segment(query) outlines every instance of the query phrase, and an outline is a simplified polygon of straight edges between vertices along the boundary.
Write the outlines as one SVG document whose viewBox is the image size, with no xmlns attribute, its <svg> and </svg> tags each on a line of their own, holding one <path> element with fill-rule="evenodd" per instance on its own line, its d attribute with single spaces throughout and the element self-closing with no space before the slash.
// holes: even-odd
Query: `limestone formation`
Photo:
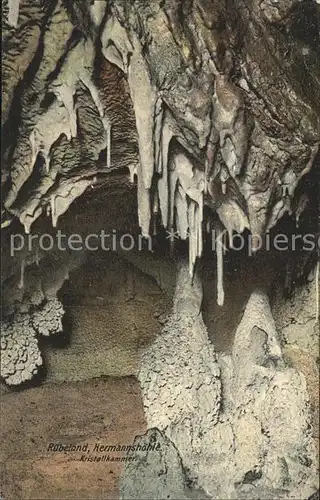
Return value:
<svg viewBox="0 0 320 500">
<path fill-rule="evenodd" d="M 39 349 L 35 331 L 30 323 L 30 319 L 28 314 L 16 316 L 12 322 L 2 322 L 1 329 L 1 376 L 7 384 L 17 386 L 24 382 L 31 380 L 43 364 L 43 360 Z"/>
<path fill-rule="evenodd" d="M 160 289 L 173 298 L 173 306 L 164 319 L 159 337 L 153 330 L 143 346 L 135 325 L 123 348 L 120 341 L 116 348 L 130 354 L 125 373 L 132 375 L 141 354 L 139 376 L 149 431 L 136 442 L 158 439 L 163 453 L 142 455 L 127 467 L 120 486 L 122 498 L 247 498 L 294 499 L 310 497 L 317 489 L 315 435 L 317 404 L 315 395 L 319 332 L 319 261 L 318 237 L 320 134 L 320 1 L 168 0 L 94 0 L 4 0 L 2 21 L 3 83 L 1 206 L 3 315 L 1 377 L 8 385 L 17 386 L 32 379 L 43 364 L 38 338 L 63 333 L 64 304 L 58 293 L 74 269 L 96 250 L 40 248 L 41 236 L 53 241 L 61 233 L 95 237 L 107 228 L 113 237 L 119 231 L 140 238 L 141 248 L 112 250 L 154 279 Z M 203 296 L 199 270 L 204 263 L 212 264 L 218 313 L 228 320 L 227 293 L 232 289 L 231 270 L 253 261 L 259 249 L 278 278 L 262 288 L 258 275 L 234 330 L 228 333 L 229 351 L 220 352 L 210 339 L 202 316 Z M 267 237 L 284 232 L 297 246 L 274 254 L 264 244 Z M 69 365 L 72 380 L 82 380 L 77 361 L 81 345 Z M 241 256 L 232 247 L 233 235 L 244 238 Z M 128 280 L 127 302 L 134 300 L 134 284 Z M 97 358 L 102 362 L 110 353 L 97 348 Z M 91 374 L 104 375 L 98 360 Z M 313 245 L 305 249 L 306 236 L 313 236 Z M 56 352 L 58 372 L 64 359 Z M 212 249 L 212 230 L 218 239 Z M 237 294 L 241 298 L 242 287 L 238 285 Z M 121 303 L 116 310 L 121 319 Z"/>
<path fill-rule="evenodd" d="M 44 207 L 50 203 L 54 227 L 73 200 L 84 193 L 93 184 L 99 184 L 99 177 L 110 170 L 113 146 L 112 110 L 107 104 L 95 71 L 103 58 L 119 68 L 127 79 L 135 120 L 140 159 L 124 161 L 132 180 L 137 173 L 139 223 L 144 237 L 150 234 L 151 220 L 160 212 L 163 226 L 189 240 L 190 270 L 191 275 L 196 261 L 202 255 L 203 239 L 204 204 L 214 207 L 219 219 L 230 234 L 235 231 L 241 234 L 246 228 L 259 237 L 274 227 L 285 214 L 299 211 L 295 196 L 299 183 L 317 165 L 320 134 L 318 108 L 314 96 L 318 91 L 317 67 L 312 63 L 317 48 L 312 45 L 307 49 L 310 56 L 309 76 L 313 90 L 309 91 L 303 79 L 296 86 L 292 74 L 303 64 L 305 49 L 302 41 L 290 39 L 292 58 L 286 74 L 273 59 L 267 43 L 272 31 L 271 23 L 280 24 L 289 15 L 288 26 L 293 38 L 300 13 L 298 5 L 294 3 L 297 11 L 265 2 L 260 6 L 253 4 L 254 20 L 244 14 L 246 8 L 240 2 L 229 17 L 226 2 L 211 7 L 203 0 L 199 0 L 192 6 L 167 0 L 162 7 L 160 2 L 126 4 L 119 0 L 110 5 L 88 7 L 71 2 L 67 10 L 60 0 L 50 14 L 50 21 L 43 34 L 43 53 L 39 55 L 38 69 L 31 74 L 21 93 L 21 120 L 17 144 L 10 144 L 5 169 L 9 188 L 4 201 L 7 211 L 20 219 L 28 233 L 35 220 L 42 216 Z M 9 2 L 7 40 L 13 42 L 23 28 L 20 24 L 26 9 L 25 3 Z M 273 33 L 277 61 L 285 57 L 287 42 L 280 33 Z M 85 92 L 91 101 L 90 107 L 96 109 L 89 126 L 83 115 L 86 105 L 78 92 Z M 39 167 L 42 173 L 27 196 L 22 188 Z M 91 134 L 102 134 L 92 154 L 88 138 Z M 263 26 L 266 34 L 260 39 L 261 49 L 258 57 L 255 52 L 256 38 Z M 240 18 L 244 32 L 238 32 L 232 22 Z M 307 15 L 319 15 L 315 4 L 307 9 Z M 104 172 L 97 164 L 101 153 L 105 155 Z M 243 57 L 237 53 L 239 37 L 242 37 Z M 40 27 L 48 20 L 40 18 L 40 12 L 34 11 Z M 30 60 L 33 45 L 30 40 L 25 61 Z M 71 174 L 75 186 L 71 190 L 67 179 Z M 11 90 L 13 85 L 8 75 L 7 84 Z M 271 73 L 273 77 L 272 85 L 267 84 Z M 234 34 L 228 42 L 227 32 Z M 45 169 L 39 165 L 41 155 Z M 180 7 L 182 18 L 176 15 Z"/>
<path fill-rule="evenodd" d="M 201 287 L 196 280 L 192 287 L 188 279 L 187 266 L 182 266 L 178 275 L 173 310 L 161 334 L 143 356 L 139 375 L 148 425 L 150 429 L 155 427 L 165 434 L 179 451 L 188 479 L 212 498 L 307 498 L 317 489 L 317 459 L 316 444 L 312 436 L 309 397 L 305 378 L 302 373 L 288 366 L 284 359 L 280 340 L 272 315 L 268 298 L 264 292 L 258 290 L 251 295 L 236 333 L 231 355 L 215 355 L 213 347 L 210 343 L 201 316 Z M 124 481 L 133 469 L 129 467 L 125 472 Z M 174 499 L 174 490 L 169 493 Z M 141 467 L 145 467 L 145 462 L 141 461 Z"/>
</svg>

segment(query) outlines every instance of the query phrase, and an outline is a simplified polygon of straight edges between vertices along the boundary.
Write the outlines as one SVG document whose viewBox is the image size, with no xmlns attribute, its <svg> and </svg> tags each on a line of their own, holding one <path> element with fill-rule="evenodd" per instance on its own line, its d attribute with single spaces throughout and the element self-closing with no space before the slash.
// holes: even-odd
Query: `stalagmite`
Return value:
<svg viewBox="0 0 320 500">
<path fill-rule="evenodd" d="M 21 263 L 20 272 L 20 281 L 18 285 L 19 290 L 24 288 L 24 284 L 25 268 L 25 258 L 23 258 Z"/>
<path fill-rule="evenodd" d="M 7 20 L 9 25 L 15 27 L 13 28 L 17 28 L 18 22 L 19 12 L 19 8 L 20 0 L 8 0 L 8 5 L 9 9 L 8 18 Z"/>
<path fill-rule="evenodd" d="M 219 306 L 223 306 L 224 304 L 224 295 L 223 272 L 223 252 L 224 252 L 223 248 L 222 233 L 220 229 L 218 229 L 217 232 L 216 248 L 217 268 L 217 302 Z"/>
</svg>

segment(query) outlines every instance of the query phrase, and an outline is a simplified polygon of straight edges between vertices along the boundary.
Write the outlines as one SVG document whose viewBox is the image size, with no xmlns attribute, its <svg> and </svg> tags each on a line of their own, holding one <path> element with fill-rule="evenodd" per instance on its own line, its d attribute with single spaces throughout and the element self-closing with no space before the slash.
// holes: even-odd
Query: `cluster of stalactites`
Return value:
<svg viewBox="0 0 320 500">
<path fill-rule="evenodd" d="M 49 90 L 55 95 L 56 99 L 43 114 L 39 116 L 28 137 L 28 144 L 23 144 L 16 154 L 17 158 L 21 157 L 26 158 L 24 168 L 17 173 L 15 183 L 15 190 L 6 201 L 9 211 L 22 186 L 34 170 L 39 155 L 44 159 L 45 178 L 35 198 L 27 208 L 19 214 L 20 221 L 23 225 L 26 233 L 30 233 L 31 225 L 41 215 L 43 207 L 38 202 L 38 197 L 46 197 L 48 190 L 52 185 L 57 174 L 52 168 L 51 162 L 54 146 L 64 135 L 69 143 L 78 135 L 78 106 L 74 99 L 79 85 L 86 88 L 98 112 L 104 131 L 104 142 L 99 139 L 102 147 L 106 150 L 106 170 L 111 168 L 111 124 L 100 99 L 99 91 L 94 82 L 92 76 L 95 54 L 95 48 L 92 40 L 81 40 L 73 49 L 68 52 L 66 59 L 57 77 L 49 86 Z M 64 214 L 74 200 L 82 194 L 92 184 L 92 180 L 84 179 L 79 176 L 61 183 L 58 189 L 53 192 L 47 203 L 47 211 L 51 214 L 53 227 L 56 227 L 59 217 Z M 16 7 L 14 0 L 11 8 Z"/>
<path fill-rule="evenodd" d="M 139 148 L 139 166 L 130 171 L 132 180 L 137 175 L 138 207 L 139 224 L 143 236 L 149 238 L 150 232 L 151 220 L 160 214 L 163 227 L 167 230 L 167 234 L 170 239 L 180 238 L 189 241 L 189 266 L 190 276 L 193 276 L 194 266 L 197 258 L 201 257 L 203 249 L 203 209 L 206 186 L 206 172 L 202 171 L 187 153 L 183 153 L 183 147 L 176 153 L 170 147 L 171 140 L 176 136 L 176 129 L 173 125 L 171 116 L 153 84 L 148 66 L 144 56 L 140 40 L 131 32 L 130 40 L 125 29 L 119 22 L 115 16 L 111 16 L 107 21 L 101 37 L 102 51 L 106 59 L 117 66 L 126 73 L 136 119 Z M 224 302 L 223 283 L 223 254 L 221 244 L 217 252 L 218 302 L 221 306 Z M 248 224 L 245 214 L 241 214 L 241 223 L 233 217 L 228 227 L 229 232 L 243 230 Z M 235 158 L 239 151 L 226 146 L 226 154 L 230 159 L 232 168 L 238 172 L 239 166 L 234 168 Z M 226 117 L 233 121 L 235 111 Z M 222 212 L 222 218 L 226 211 L 230 212 L 230 207 L 226 207 Z"/>
</svg>

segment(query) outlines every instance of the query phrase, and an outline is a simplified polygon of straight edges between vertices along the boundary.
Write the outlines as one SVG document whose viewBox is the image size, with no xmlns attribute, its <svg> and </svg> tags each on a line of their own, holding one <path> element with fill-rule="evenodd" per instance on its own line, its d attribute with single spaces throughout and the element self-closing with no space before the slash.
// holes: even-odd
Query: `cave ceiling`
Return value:
<svg viewBox="0 0 320 500">
<path fill-rule="evenodd" d="M 102 190 L 116 169 L 137 182 L 139 224 L 144 235 L 149 235 L 151 218 L 160 212 L 163 226 L 193 227 L 189 240 L 195 257 L 201 255 L 201 234 L 202 208 L 204 204 L 217 212 L 227 229 L 262 234 L 277 223 L 284 214 L 299 209 L 299 200 L 295 199 L 296 188 L 303 177 L 316 165 L 320 133 L 319 109 L 320 105 L 319 8 L 315 2 L 250 2 L 168 1 L 56 2 L 12 0 L 4 4 L 3 29 L 3 120 L 4 140 L 2 225 L 7 226 L 13 218 L 18 218 L 28 234 L 37 218 L 49 210 L 54 227 L 74 200 L 90 189 Z M 303 20 L 313 21 L 307 25 L 308 35 L 303 30 Z"/>
<path fill-rule="evenodd" d="M 195 261 L 202 256 L 207 232 L 214 228 L 218 234 L 251 234 L 253 251 L 257 241 L 287 216 L 298 222 L 305 211 L 311 211 L 314 232 L 318 206 L 320 122 L 320 9 L 315 1 L 246 2 L 229 0 L 213 2 L 207 0 L 125 1 L 25 1 L 11 0 L 3 3 L 3 81 L 2 227 L 5 236 L 15 229 L 27 235 L 39 230 L 38 222 L 49 221 L 54 231 L 63 226 L 69 213 L 68 229 L 119 229 L 128 215 L 122 197 L 135 195 L 134 210 L 138 217 L 134 228 L 146 238 L 165 231 L 176 239 L 188 240 L 190 275 L 194 270 Z M 217 285 L 219 306 L 224 304 L 222 247 L 217 250 Z M 81 214 L 88 213 L 97 205 L 99 214 L 91 226 L 84 224 Z M 19 256 L 22 276 L 25 268 L 42 256 L 29 256 L 29 265 L 21 252 Z M 6 280 L 17 267 L 17 261 L 6 266 L 3 274 Z M 110 198 L 117 208 L 110 210 Z M 10 248 L 4 244 L 4 256 Z"/>
</svg>

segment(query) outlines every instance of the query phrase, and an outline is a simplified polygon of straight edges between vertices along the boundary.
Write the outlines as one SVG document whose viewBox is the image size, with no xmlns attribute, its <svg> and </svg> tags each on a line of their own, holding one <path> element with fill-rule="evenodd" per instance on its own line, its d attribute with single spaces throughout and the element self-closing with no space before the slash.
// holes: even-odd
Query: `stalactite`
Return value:
<svg viewBox="0 0 320 500">
<path fill-rule="evenodd" d="M 5 221 L 1 222 L 1 229 L 5 229 L 5 228 L 9 227 L 12 221 L 12 219 L 6 219 Z"/>
<path fill-rule="evenodd" d="M 55 228 L 57 224 L 56 210 L 55 203 L 55 195 L 51 195 L 50 200 L 51 212 L 52 226 Z"/>
<path fill-rule="evenodd" d="M 151 217 L 150 196 L 150 190 L 146 188 L 142 176 L 141 171 L 141 167 L 139 164 L 138 169 L 138 176 L 137 174 L 138 182 L 138 213 L 139 225 L 141 229 L 142 236 L 146 238 L 149 236 L 150 221 Z"/>
<path fill-rule="evenodd" d="M 153 215 L 154 215 L 158 214 L 159 210 L 159 200 L 157 191 L 156 191 L 154 196 L 153 203 Z"/>
<path fill-rule="evenodd" d="M 173 169 L 171 169 L 171 164 L 169 167 L 169 207 L 168 226 L 170 231 L 172 231 L 174 224 L 175 202 L 175 196 L 178 179 L 178 176 L 176 171 L 174 168 L 174 164 L 172 161 L 172 165 Z"/>
<path fill-rule="evenodd" d="M 221 186 L 222 194 L 225 195 L 226 195 L 227 189 L 227 182 L 230 176 L 229 172 L 225 166 L 224 165 L 221 169 L 220 174 Z"/>
<path fill-rule="evenodd" d="M 181 239 L 185 240 L 188 235 L 188 207 L 187 198 L 186 194 L 180 184 L 176 192 L 175 198 L 176 216 L 176 227 L 178 232 Z"/>
<path fill-rule="evenodd" d="M 107 20 L 101 36 L 102 52 L 105 58 L 113 64 L 117 65 L 124 73 L 128 73 L 128 59 L 129 61 L 128 52 L 132 53 L 134 48 L 128 36 L 126 29 L 120 23 L 116 16 L 110 16 Z"/>
<path fill-rule="evenodd" d="M 163 114 L 164 116 L 162 99 L 158 99 L 156 103 L 155 110 L 155 118 L 154 135 L 155 159 L 156 167 L 155 169 L 157 173 L 161 175 L 163 170 L 163 164 L 162 166 L 163 161 L 162 156 L 162 140 L 163 132 L 162 134 L 163 126 Z"/>
<path fill-rule="evenodd" d="M 235 148 L 230 138 L 231 137 L 226 137 L 222 146 L 221 147 L 221 154 L 225 163 L 226 163 L 228 169 L 232 177 L 235 178 L 239 175 L 241 168 L 240 169 L 241 163 L 238 161 Z"/>
<path fill-rule="evenodd" d="M 203 233 L 202 229 L 203 217 L 203 193 L 201 193 L 199 203 L 197 207 L 197 227 L 198 235 L 197 256 L 200 258 L 202 256 L 203 248 Z"/>
<path fill-rule="evenodd" d="M 214 126 L 212 126 L 211 129 L 208 141 L 206 154 L 205 167 L 205 184 L 204 189 L 205 193 L 208 193 L 208 181 L 210 177 L 212 168 L 213 168 L 215 157 L 217 146 L 218 138 L 218 134 Z"/>
<path fill-rule="evenodd" d="M 98 111 L 108 139 L 111 133 L 110 122 L 105 113 L 104 107 L 99 95 L 99 91 L 92 78 L 95 55 L 95 48 L 93 42 L 89 39 L 85 41 L 81 41 L 70 51 L 66 60 L 56 80 L 50 84 L 49 88 L 57 97 L 60 102 L 62 102 L 68 113 L 69 119 L 69 125 L 72 137 L 77 137 L 77 106 L 74 102 L 74 97 L 77 88 L 77 84 L 80 82 L 87 88 Z M 109 156 L 111 148 L 108 148 Z"/>
<path fill-rule="evenodd" d="M 101 0 L 93 0 L 93 2 L 91 2 L 91 6 L 90 8 L 92 20 L 93 20 L 96 26 L 100 26 L 104 17 L 107 6 L 107 1 L 101 2 Z"/>
<path fill-rule="evenodd" d="M 169 199 L 168 169 L 169 157 L 169 150 L 170 144 L 173 134 L 168 124 L 165 119 L 162 127 L 161 146 L 161 170 L 162 174 L 158 181 L 158 190 L 160 207 L 163 226 L 167 228 L 168 224 L 169 210 L 168 211 Z"/>
<path fill-rule="evenodd" d="M 107 168 L 110 169 L 111 167 L 111 152 L 112 126 L 110 122 L 109 121 L 107 132 Z"/>
<path fill-rule="evenodd" d="M 155 168 L 155 152 L 154 135 L 157 95 L 151 84 L 150 78 L 146 62 L 141 52 L 138 42 L 136 42 L 135 50 L 132 56 L 128 70 L 128 82 L 135 112 L 137 132 L 138 132 L 139 152 L 143 182 L 146 189 L 150 190 Z"/>
<path fill-rule="evenodd" d="M 233 231 L 234 231 L 240 234 L 247 228 L 249 228 L 249 222 L 248 218 L 241 208 L 235 200 L 226 200 L 221 206 L 217 208 L 217 213 L 221 221 L 228 232 L 229 236 L 229 241 L 233 240 L 232 239 Z"/>
<path fill-rule="evenodd" d="M 116 45 L 110 44 L 107 48 L 103 50 L 103 54 L 106 59 L 107 60 L 112 64 L 116 66 L 122 71 L 125 73 L 125 67 L 123 61 L 122 55 L 121 54 L 115 46 Z"/>
<path fill-rule="evenodd" d="M 186 240 L 187 234 L 187 225 L 189 228 L 189 266 L 190 274 L 192 277 L 196 258 L 202 256 L 203 242 L 202 228 L 203 216 L 203 202 L 204 180 L 204 174 L 194 167 L 190 160 L 183 154 L 180 153 L 175 155 L 170 163 L 169 186 L 170 193 L 169 208 L 169 228 L 172 232 L 174 221 L 175 209 L 176 211 L 176 228 L 181 238 Z"/>
<path fill-rule="evenodd" d="M 50 169 L 50 159 L 49 155 L 45 152 L 43 152 L 43 156 L 45 165 L 45 170 L 47 174 L 49 173 Z"/>
<path fill-rule="evenodd" d="M 105 113 L 104 107 L 102 103 L 100 98 L 98 89 L 92 80 L 91 73 L 88 71 L 81 75 L 80 79 L 83 83 L 88 89 L 95 105 L 98 110 L 99 114 L 105 130 L 107 134 L 110 133 L 110 121 Z"/>
<path fill-rule="evenodd" d="M 31 149 L 31 156 L 28 170 L 30 171 L 28 172 L 32 172 L 33 167 L 36 161 L 38 153 L 38 149 L 36 145 L 35 130 L 35 128 L 30 134 L 29 138 L 29 142 Z"/>
<path fill-rule="evenodd" d="M 31 150 L 31 156 L 27 171 L 32 172 L 39 153 L 41 154 L 44 160 L 46 173 L 49 173 L 50 163 L 50 151 L 52 146 L 63 133 L 70 142 L 72 135 L 72 131 L 68 111 L 64 105 L 56 101 L 40 118 L 38 122 L 30 134 L 29 139 Z"/>
<path fill-rule="evenodd" d="M 92 179 L 84 179 L 77 177 L 67 179 L 61 182 L 60 186 L 57 190 L 50 198 L 52 224 L 55 228 L 59 219 L 68 209 L 75 199 L 82 195 L 92 184 Z"/>
<path fill-rule="evenodd" d="M 220 229 L 218 229 L 216 235 L 217 233 L 216 248 L 217 270 L 217 302 L 219 306 L 224 306 L 224 285 L 223 280 L 224 282 L 223 275 L 224 271 L 223 266 L 224 268 L 223 256 L 224 258 L 223 252 L 223 248 L 222 233 Z"/>
<path fill-rule="evenodd" d="M 128 166 L 130 178 L 130 182 L 133 184 L 135 181 L 135 177 L 137 177 L 137 165 L 134 165 L 132 164 Z"/>
<path fill-rule="evenodd" d="M 42 207 L 38 207 L 38 208 L 32 210 L 32 213 L 24 212 L 20 215 L 19 219 L 24 228 L 26 234 L 30 234 L 32 224 L 42 213 Z"/>
<path fill-rule="evenodd" d="M 153 236 L 156 236 L 157 232 L 157 218 L 159 211 L 159 202 L 157 190 L 155 190 L 153 201 L 152 209 L 153 223 Z"/>
<path fill-rule="evenodd" d="M 20 272 L 20 281 L 18 285 L 19 290 L 20 289 L 23 289 L 24 287 L 25 268 L 26 261 L 25 263 L 25 258 L 23 258 L 21 263 Z"/>
<path fill-rule="evenodd" d="M 72 88 L 65 84 L 61 84 L 60 86 L 54 88 L 54 92 L 57 97 L 58 101 L 62 103 L 65 107 L 68 113 L 69 119 L 69 124 L 72 138 L 77 136 L 77 116 L 74 105 L 73 91 Z"/>
<path fill-rule="evenodd" d="M 189 273 L 191 277 L 193 276 L 195 261 L 196 263 L 197 247 L 197 229 L 195 221 L 195 207 L 196 207 L 195 203 L 192 199 L 189 204 L 188 213 L 189 235 Z"/>
<path fill-rule="evenodd" d="M 7 20 L 9 25 L 15 27 L 13 28 L 17 28 L 19 15 L 19 8 L 20 0 L 8 0 L 8 8 L 9 6 L 8 18 Z"/>
</svg>

